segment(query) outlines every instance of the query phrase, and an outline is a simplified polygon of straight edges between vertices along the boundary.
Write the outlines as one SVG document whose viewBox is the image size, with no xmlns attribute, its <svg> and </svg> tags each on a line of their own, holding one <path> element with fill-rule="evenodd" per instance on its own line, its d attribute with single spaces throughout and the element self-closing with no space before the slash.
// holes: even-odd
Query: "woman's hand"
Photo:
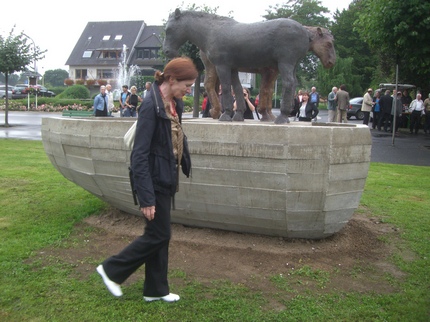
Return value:
<svg viewBox="0 0 430 322">
<path fill-rule="evenodd" d="M 151 206 L 149 207 L 144 207 L 140 208 L 141 211 L 145 218 L 150 221 L 154 219 L 155 215 L 155 206 Z"/>
</svg>

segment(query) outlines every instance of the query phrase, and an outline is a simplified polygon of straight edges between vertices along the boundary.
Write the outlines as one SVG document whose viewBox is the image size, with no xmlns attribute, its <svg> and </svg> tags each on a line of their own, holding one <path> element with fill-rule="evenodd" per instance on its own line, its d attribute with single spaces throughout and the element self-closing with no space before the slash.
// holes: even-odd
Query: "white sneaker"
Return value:
<svg viewBox="0 0 430 322">
<path fill-rule="evenodd" d="M 171 293 L 168 294 L 168 295 L 161 297 L 148 297 L 144 296 L 144 300 L 147 302 L 150 302 L 160 300 L 171 303 L 174 302 L 179 301 L 180 298 L 179 295 Z"/>
<path fill-rule="evenodd" d="M 114 296 L 119 297 L 123 295 L 120 285 L 110 280 L 106 274 L 102 265 L 99 265 L 96 270 L 100 274 L 103 279 L 103 281 L 107 288 Z"/>
</svg>

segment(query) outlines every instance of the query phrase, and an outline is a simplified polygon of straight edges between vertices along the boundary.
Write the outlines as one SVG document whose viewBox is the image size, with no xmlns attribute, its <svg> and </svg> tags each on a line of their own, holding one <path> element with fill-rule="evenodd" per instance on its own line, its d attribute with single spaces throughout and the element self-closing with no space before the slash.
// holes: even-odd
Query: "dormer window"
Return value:
<svg viewBox="0 0 430 322">
<path fill-rule="evenodd" d="M 88 50 L 84 51 L 84 52 L 82 57 L 85 58 L 91 58 L 92 54 L 92 51 L 91 50 Z"/>
</svg>

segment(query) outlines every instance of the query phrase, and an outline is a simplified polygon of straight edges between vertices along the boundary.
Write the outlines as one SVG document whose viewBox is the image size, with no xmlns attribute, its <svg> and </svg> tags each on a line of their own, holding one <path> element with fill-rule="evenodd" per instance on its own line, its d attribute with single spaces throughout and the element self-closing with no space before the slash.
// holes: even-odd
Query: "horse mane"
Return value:
<svg viewBox="0 0 430 322">
<path fill-rule="evenodd" d="M 202 18 L 214 21 L 219 23 L 222 22 L 233 22 L 237 23 L 238 22 L 234 19 L 229 17 L 221 16 L 216 14 L 212 14 L 200 11 L 187 10 L 181 11 L 181 15 L 188 16 L 195 18 Z M 172 13 L 173 16 L 176 13 Z"/>
</svg>

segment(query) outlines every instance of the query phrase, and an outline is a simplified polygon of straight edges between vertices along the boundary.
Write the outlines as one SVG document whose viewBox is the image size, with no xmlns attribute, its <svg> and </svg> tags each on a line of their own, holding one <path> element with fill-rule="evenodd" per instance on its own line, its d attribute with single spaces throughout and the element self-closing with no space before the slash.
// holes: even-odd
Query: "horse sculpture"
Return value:
<svg viewBox="0 0 430 322">
<path fill-rule="evenodd" d="M 232 88 L 236 96 L 238 108 L 233 117 L 233 121 L 244 121 L 243 114 L 246 108 L 238 75 L 238 71 L 248 71 L 261 72 L 265 83 L 263 90 L 267 90 L 268 86 L 276 77 L 279 71 L 282 81 L 282 98 L 280 114 L 275 120 L 276 124 L 289 123 L 288 117 L 291 111 L 296 84 L 296 65 L 306 54 L 313 42 L 313 49 L 325 67 L 333 67 L 336 58 L 333 43 L 333 38 L 329 32 L 322 28 L 316 28 L 316 35 L 300 24 L 292 20 L 284 18 L 248 24 L 238 22 L 231 18 L 195 11 L 181 11 L 177 9 L 169 17 L 166 26 L 166 36 L 163 46 L 164 51 L 168 57 L 176 57 L 180 46 L 188 40 L 199 48 L 205 54 L 205 59 L 214 66 L 220 81 L 222 90 L 222 105 L 226 109 L 219 119 L 223 121 L 231 121 L 231 114 L 233 105 Z M 267 94 L 263 94 L 263 98 L 267 99 Z M 210 100 L 215 100 L 210 94 Z M 207 88 L 208 94 L 212 90 Z"/>
</svg>

